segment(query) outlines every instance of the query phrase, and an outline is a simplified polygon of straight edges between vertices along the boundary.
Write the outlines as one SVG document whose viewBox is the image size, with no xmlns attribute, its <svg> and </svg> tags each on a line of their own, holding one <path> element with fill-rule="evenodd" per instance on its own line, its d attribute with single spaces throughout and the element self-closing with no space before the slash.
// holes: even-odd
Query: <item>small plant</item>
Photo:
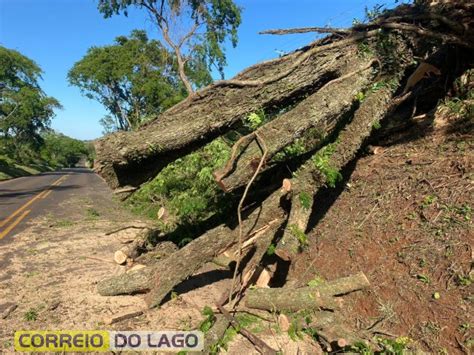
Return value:
<svg viewBox="0 0 474 355">
<path fill-rule="evenodd" d="M 307 236 L 297 225 L 293 224 L 289 226 L 290 233 L 291 232 L 292 233 L 294 237 L 296 237 L 299 242 L 300 246 L 300 248 L 303 248 L 307 246 L 308 244 L 308 240 Z"/>
<path fill-rule="evenodd" d="M 86 210 L 86 214 L 88 219 L 97 219 L 100 215 L 100 214 L 96 209 L 92 208 L 87 208 Z"/>
<path fill-rule="evenodd" d="M 455 278 L 455 282 L 458 286 L 463 287 L 470 286 L 472 282 L 472 279 L 470 275 L 465 275 L 461 273 L 457 273 Z"/>
<path fill-rule="evenodd" d="M 318 170 L 324 175 L 326 180 L 326 184 L 330 187 L 334 188 L 338 182 L 342 180 L 342 174 L 336 169 L 330 165 L 330 159 L 335 151 L 338 141 L 327 145 L 321 149 L 313 156 L 312 161 Z"/>
<path fill-rule="evenodd" d="M 293 143 L 284 148 L 280 152 L 276 153 L 272 160 L 275 161 L 282 161 L 299 156 L 307 151 L 307 149 L 304 143 L 304 139 L 296 139 Z"/>
<path fill-rule="evenodd" d="M 407 347 L 412 341 L 410 338 L 406 337 L 399 337 L 395 339 L 381 338 L 377 338 L 377 340 L 378 344 L 383 348 L 382 353 L 397 355 L 404 355 Z"/>
<path fill-rule="evenodd" d="M 299 193 L 298 198 L 299 196 L 299 201 L 304 210 L 309 210 L 311 206 L 312 198 L 310 194 L 304 191 L 303 191 Z"/>
<path fill-rule="evenodd" d="M 24 319 L 27 321 L 36 321 L 38 317 L 38 313 L 36 309 L 32 308 L 30 308 L 24 315 Z"/>
<path fill-rule="evenodd" d="M 288 329 L 288 334 L 290 338 L 294 341 L 297 341 L 302 338 L 303 334 L 303 333 L 302 329 L 299 328 L 296 320 L 293 320 L 290 325 Z"/>
<path fill-rule="evenodd" d="M 315 277 L 306 284 L 310 287 L 315 287 L 320 285 L 324 283 L 325 281 L 324 279 L 319 276 L 317 276 Z"/>
<path fill-rule="evenodd" d="M 275 244 L 271 243 L 273 244 L 270 244 L 267 250 L 266 254 L 269 256 L 274 255 L 275 253 L 276 248 Z"/>
<path fill-rule="evenodd" d="M 360 91 L 355 95 L 354 99 L 360 103 L 361 103 L 365 100 L 366 96 L 364 92 Z"/>
<path fill-rule="evenodd" d="M 427 195 L 422 202 L 420 207 L 423 209 L 424 209 L 433 204 L 437 200 L 437 196 L 433 195 Z"/>
<path fill-rule="evenodd" d="M 59 219 L 55 224 L 55 226 L 61 228 L 73 226 L 74 224 L 75 223 L 70 220 L 66 219 Z"/>
<path fill-rule="evenodd" d="M 383 4 L 376 4 L 370 9 L 367 7 L 365 7 L 365 17 L 367 22 L 371 22 L 373 21 L 382 15 L 385 11 L 384 7 L 386 6 Z"/>
<path fill-rule="evenodd" d="M 421 274 L 417 274 L 416 277 L 417 279 L 426 284 L 430 284 L 430 279 L 427 275 Z"/>
<path fill-rule="evenodd" d="M 259 111 L 261 112 L 255 113 L 255 112 L 246 117 L 244 121 L 244 126 L 249 129 L 249 130 L 254 131 L 264 124 L 266 121 L 265 113 L 263 111 Z"/>
<path fill-rule="evenodd" d="M 206 317 L 200 325 L 198 329 L 205 333 L 209 331 L 213 325 L 215 321 L 215 318 L 213 310 L 209 307 L 205 306 L 202 312 L 202 314 Z"/>
<path fill-rule="evenodd" d="M 460 332 L 464 333 L 468 332 L 471 328 L 471 324 L 469 323 L 462 323 L 464 324 L 460 324 L 458 328 Z"/>
<path fill-rule="evenodd" d="M 372 128 L 376 130 L 380 129 L 381 127 L 381 125 L 379 121 L 376 121 L 378 122 L 374 122 L 372 125 Z"/>
</svg>

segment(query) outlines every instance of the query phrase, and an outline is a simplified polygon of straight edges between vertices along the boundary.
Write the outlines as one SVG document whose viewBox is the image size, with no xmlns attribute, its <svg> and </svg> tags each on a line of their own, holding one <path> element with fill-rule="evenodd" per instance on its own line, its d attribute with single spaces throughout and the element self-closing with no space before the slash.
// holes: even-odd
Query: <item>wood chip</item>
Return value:
<svg viewBox="0 0 474 355">
<path fill-rule="evenodd" d="M 114 255 L 114 260 L 117 264 L 122 265 L 126 263 L 128 257 L 127 256 L 122 250 L 117 250 Z"/>
<path fill-rule="evenodd" d="M 13 304 L 11 305 L 4 311 L 2 315 L 2 319 L 5 319 L 18 307 L 17 304 Z"/>
<path fill-rule="evenodd" d="M 143 315 L 144 311 L 131 311 L 133 312 L 128 312 L 115 315 L 104 319 L 104 323 L 105 325 L 109 325 L 129 319 Z"/>
</svg>

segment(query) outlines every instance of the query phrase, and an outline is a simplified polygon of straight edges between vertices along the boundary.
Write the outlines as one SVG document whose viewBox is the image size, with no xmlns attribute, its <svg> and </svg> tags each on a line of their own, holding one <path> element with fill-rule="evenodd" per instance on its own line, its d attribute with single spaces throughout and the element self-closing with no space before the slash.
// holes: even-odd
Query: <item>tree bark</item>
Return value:
<svg viewBox="0 0 474 355">
<path fill-rule="evenodd" d="M 298 139 L 300 145 L 306 147 L 304 153 L 317 148 L 327 136 L 331 134 L 341 118 L 350 111 L 354 104 L 356 94 L 364 89 L 370 81 L 372 76 L 370 65 L 374 63 L 370 60 L 359 58 L 354 52 L 354 60 L 348 62 L 342 76 L 329 82 L 316 92 L 302 101 L 294 108 L 261 127 L 256 131 L 265 142 L 268 150 L 267 159 L 271 163 L 264 166 L 263 171 L 272 166 L 271 161 L 275 154 Z M 258 143 L 254 141 L 250 143 L 240 155 L 238 160 L 233 164 L 233 169 L 230 174 L 226 174 L 228 166 L 215 172 L 214 175 L 217 182 L 224 191 L 231 191 L 246 184 L 254 174 L 255 168 L 255 162 L 259 160 L 261 153 Z"/>
<path fill-rule="evenodd" d="M 203 145 L 226 131 L 231 126 L 249 114 L 263 109 L 270 110 L 288 105 L 288 101 L 293 101 L 303 97 L 306 93 L 314 91 L 330 80 L 339 76 L 353 56 L 353 51 L 343 47 L 317 51 L 308 57 L 298 68 L 279 80 L 264 86 L 239 86 L 218 82 L 204 89 L 166 111 L 156 120 L 133 132 L 118 132 L 103 138 L 95 143 L 97 156 L 94 168 L 106 181 L 114 189 L 126 186 L 136 187 L 153 177 L 170 162 L 194 149 Z M 251 77 L 254 81 L 263 80 L 269 76 L 275 75 L 290 68 L 296 60 L 312 48 L 308 47 L 290 55 L 252 67 L 237 76 L 234 80 L 245 80 Z"/>
<path fill-rule="evenodd" d="M 301 248 L 301 242 L 298 238 L 297 231 L 302 233 L 306 232 L 314 201 L 313 196 L 327 182 L 327 178 L 316 166 L 311 158 L 297 172 L 292 182 L 292 206 L 287 227 L 276 248 L 276 254 L 283 259 L 288 261 L 294 258 Z M 329 158 L 327 164 L 333 169 L 338 172 L 353 159 L 364 141 L 370 134 L 374 126 L 388 113 L 394 90 L 389 87 L 384 87 L 374 93 L 369 94 L 356 111 L 352 120 L 341 132 L 333 154 Z"/>
<path fill-rule="evenodd" d="M 246 307 L 272 311 L 297 311 L 307 309 L 316 309 L 323 308 L 336 309 L 341 307 L 340 300 L 333 297 L 340 295 L 345 294 L 365 288 L 370 286 L 368 279 L 362 272 L 354 275 L 327 282 L 319 286 L 313 287 L 304 287 L 296 289 L 282 288 L 249 289 L 244 299 Z"/>
<path fill-rule="evenodd" d="M 158 261 L 156 265 L 126 274 L 112 277 L 101 281 L 98 285 L 98 292 L 102 295 L 113 295 L 126 294 L 154 289 L 147 297 L 147 302 L 151 307 L 157 306 L 176 285 L 190 276 L 203 265 L 238 242 L 238 226 L 221 225 L 205 233 L 165 259 Z M 284 196 L 278 191 L 271 195 L 258 207 L 248 213 L 243 222 L 243 227 L 245 239 L 256 236 L 260 236 L 266 233 L 273 233 L 284 221 L 286 213 L 280 206 L 280 201 Z"/>
<path fill-rule="evenodd" d="M 203 265 L 227 249 L 238 241 L 238 227 L 232 230 L 226 226 L 220 226 L 208 232 L 203 236 L 191 242 L 183 248 L 158 264 L 154 274 L 152 291 L 146 295 L 145 300 L 150 308 L 157 306 L 163 301 L 166 296 L 175 286 L 189 277 Z M 262 203 L 262 209 L 255 210 L 245 221 L 244 225 L 246 230 L 243 234 L 247 239 L 253 231 L 260 237 L 268 234 L 273 234 L 281 225 L 284 221 L 286 214 L 280 207 L 280 193 L 275 193 Z"/>
</svg>

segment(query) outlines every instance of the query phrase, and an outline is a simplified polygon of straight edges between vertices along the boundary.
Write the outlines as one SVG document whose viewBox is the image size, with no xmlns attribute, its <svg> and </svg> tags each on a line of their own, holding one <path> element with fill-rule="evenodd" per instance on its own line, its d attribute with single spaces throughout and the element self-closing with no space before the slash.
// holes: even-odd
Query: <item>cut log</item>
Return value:
<svg viewBox="0 0 474 355">
<path fill-rule="evenodd" d="M 153 287 L 154 291 L 147 296 L 147 301 L 150 306 L 157 306 L 174 287 L 197 271 L 200 267 L 235 244 L 238 239 L 238 227 L 234 226 L 221 225 L 207 232 L 167 258 L 159 261 L 156 265 L 131 273 L 119 275 L 99 282 L 98 290 L 101 295 L 110 295 L 127 294 L 147 290 Z M 248 211 L 244 218 L 243 228 L 246 239 L 253 237 L 257 234 L 273 233 L 284 221 L 286 213 L 281 207 L 280 201 L 283 197 L 280 192 L 275 192 L 270 196 L 259 206 L 252 211 Z"/>
<path fill-rule="evenodd" d="M 215 321 L 212 327 L 205 335 L 204 348 L 201 353 L 208 354 L 214 354 L 219 350 L 218 347 L 219 342 L 223 337 L 226 331 L 230 325 L 230 321 L 225 317 L 221 314 L 217 314 Z"/>
<path fill-rule="evenodd" d="M 313 159 L 309 159 L 297 172 L 292 180 L 292 206 L 287 227 L 283 236 L 278 243 L 275 253 L 284 260 L 292 260 L 300 250 L 301 244 L 297 234 L 306 232 L 314 201 L 313 197 L 318 190 L 327 183 L 327 177 L 318 168 Z M 376 124 L 387 115 L 391 108 L 390 104 L 394 90 L 389 87 L 384 87 L 368 96 L 356 111 L 352 120 L 339 135 L 334 151 L 328 159 L 326 164 L 334 171 L 338 172 L 354 158 L 364 141 L 370 134 Z"/>
<path fill-rule="evenodd" d="M 166 258 L 178 250 L 178 248 L 176 244 L 170 241 L 164 241 L 159 243 L 151 250 L 138 256 L 134 261 L 140 263 L 147 265 L 153 265 Z"/>
<path fill-rule="evenodd" d="M 342 76 L 329 82 L 316 92 L 301 102 L 294 108 L 261 127 L 257 131 L 266 144 L 268 150 L 267 159 L 270 163 L 265 165 L 262 170 L 263 171 L 272 167 L 271 161 L 274 156 L 284 148 L 298 140 L 298 145 L 305 147 L 301 154 L 317 148 L 327 136 L 331 134 L 341 118 L 350 111 L 354 105 L 356 94 L 362 91 L 368 84 L 373 76 L 371 66 L 377 62 L 358 57 L 354 51 L 354 60 L 348 62 Z M 238 160 L 234 162 L 230 161 L 224 168 L 214 172 L 215 180 L 224 191 L 230 191 L 247 184 L 255 171 L 255 162 L 259 160 L 261 152 L 258 142 L 252 141 L 240 155 Z M 233 164 L 232 171 L 228 175 L 229 164 Z"/>
<path fill-rule="evenodd" d="M 149 290 L 152 286 L 151 282 L 154 271 L 152 267 L 146 267 L 146 268 L 112 277 L 101 281 L 97 285 L 97 290 L 100 295 L 105 296 L 111 296 L 125 294 L 131 294 L 139 292 L 143 292 Z"/>
<path fill-rule="evenodd" d="M 316 331 L 317 336 L 320 342 L 326 347 L 326 351 L 331 352 L 349 346 L 353 345 L 359 342 L 364 342 L 364 338 L 371 338 L 365 332 L 360 330 L 356 331 L 352 330 L 347 323 L 346 318 L 343 313 L 339 312 L 323 311 L 318 311 L 308 314 L 308 312 L 304 311 L 304 316 L 298 314 L 291 316 L 291 323 L 295 325 L 297 329 Z"/>
<path fill-rule="evenodd" d="M 115 262 L 120 265 L 124 264 L 128 260 L 134 261 L 139 255 L 148 250 L 148 247 L 157 243 L 157 239 L 161 232 L 159 229 L 145 228 L 139 232 L 133 241 L 115 252 L 114 257 Z"/>
<path fill-rule="evenodd" d="M 153 307 L 158 306 L 175 286 L 190 276 L 203 265 L 238 241 L 238 228 L 232 230 L 227 227 L 219 227 L 210 231 L 203 236 L 193 241 L 165 260 L 157 265 L 153 282 L 153 288 L 145 298 L 148 306 Z M 277 229 L 284 223 L 285 213 L 279 206 L 280 194 L 271 195 L 271 201 L 266 200 L 262 206 L 262 210 L 254 211 L 245 222 L 246 227 L 254 225 L 253 229 L 245 231 L 244 235 L 248 238 L 250 233 L 255 230 L 255 235 L 273 235 Z"/>
<path fill-rule="evenodd" d="M 121 250 L 119 250 L 114 253 L 114 260 L 117 264 L 122 265 L 126 263 L 128 258 L 126 254 Z"/>
<path fill-rule="evenodd" d="M 318 309 L 322 308 L 329 309 L 337 309 L 341 307 L 340 299 L 333 297 L 359 290 L 370 286 L 369 281 L 363 273 L 359 273 L 355 275 L 328 282 L 322 285 L 314 287 L 304 287 L 296 289 L 278 288 L 251 289 L 247 291 L 246 297 L 244 298 L 246 307 L 273 311 L 278 310 L 297 311 L 307 309 Z"/>
</svg>

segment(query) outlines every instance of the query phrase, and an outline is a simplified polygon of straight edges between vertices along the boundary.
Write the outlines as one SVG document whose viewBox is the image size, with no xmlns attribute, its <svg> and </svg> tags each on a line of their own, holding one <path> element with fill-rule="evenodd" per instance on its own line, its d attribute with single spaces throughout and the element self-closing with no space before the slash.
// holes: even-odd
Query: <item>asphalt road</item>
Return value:
<svg viewBox="0 0 474 355">
<path fill-rule="evenodd" d="M 81 188 L 104 184 L 92 170 L 84 168 L 73 168 L 71 169 L 64 169 L 59 171 L 43 173 L 38 175 L 28 176 L 0 182 L 0 244 L 7 242 L 26 227 L 26 222 L 35 217 L 47 213 L 52 208 L 69 197 L 73 193 L 75 194 L 80 193 Z"/>
</svg>

